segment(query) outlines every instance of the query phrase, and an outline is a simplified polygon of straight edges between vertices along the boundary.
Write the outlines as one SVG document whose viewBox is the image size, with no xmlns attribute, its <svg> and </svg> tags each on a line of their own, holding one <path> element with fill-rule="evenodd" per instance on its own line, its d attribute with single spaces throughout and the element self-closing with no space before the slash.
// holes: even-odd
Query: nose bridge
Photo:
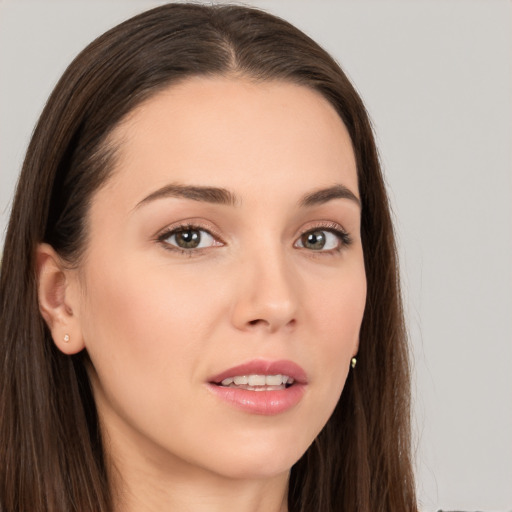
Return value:
<svg viewBox="0 0 512 512">
<path fill-rule="evenodd" d="M 271 331 L 277 330 L 296 321 L 298 298 L 297 282 L 286 249 L 277 237 L 269 237 L 264 241 L 247 248 L 242 259 L 241 274 L 238 283 L 237 301 L 233 318 L 235 324 L 240 328 L 253 328 L 259 326 Z"/>
</svg>

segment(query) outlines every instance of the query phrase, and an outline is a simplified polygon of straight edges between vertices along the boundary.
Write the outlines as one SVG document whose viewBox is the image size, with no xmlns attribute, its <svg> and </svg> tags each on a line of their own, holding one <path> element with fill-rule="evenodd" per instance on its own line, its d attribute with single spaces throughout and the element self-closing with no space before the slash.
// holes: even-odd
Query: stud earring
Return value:
<svg viewBox="0 0 512 512">
<path fill-rule="evenodd" d="M 69 334 L 65 334 L 63 340 L 64 338 L 64 342 L 67 343 L 70 341 L 70 337 Z"/>
<path fill-rule="evenodd" d="M 357 363 L 357 360 L 354 356 L 351 360 L 351 365 L 352 369 L 354 369 Z"/>
</svg>

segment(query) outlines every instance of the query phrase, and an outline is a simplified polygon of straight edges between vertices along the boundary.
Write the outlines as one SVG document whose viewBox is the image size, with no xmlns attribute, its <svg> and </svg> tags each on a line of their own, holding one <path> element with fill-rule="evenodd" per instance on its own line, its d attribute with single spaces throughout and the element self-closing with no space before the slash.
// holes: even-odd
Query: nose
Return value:
<svg viewBox="0 0 512 512">
<path fill-rule="evenodd" d="M 299 299 L 298 295 L 299 283 L 292 267 L 283 255 L 276 252 L 263 251 L 241 262 L 239 276 L 235 281 L 236 285 L 235 301 L 232 311 L 232 323 L 237 329 L 245 331 L 253 331 L 260 330 L 271 333 L 284 329 L 292 329 L 297 322 Z"/>
</svg>

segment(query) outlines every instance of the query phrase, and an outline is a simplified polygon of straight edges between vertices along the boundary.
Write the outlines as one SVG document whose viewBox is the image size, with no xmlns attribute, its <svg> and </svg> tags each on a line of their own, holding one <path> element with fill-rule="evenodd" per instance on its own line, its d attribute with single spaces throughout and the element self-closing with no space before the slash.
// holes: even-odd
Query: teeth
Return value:
<svg viewBox="0 0 512 512">
<path fill-rule="evenodd" d="M 284 385 L 276 386 L 260 386 L 256 387 L 247 385 L 244 385 L 238 386 L 233 383 L 226 387 L 241 389 L 252 391 L 260 392 L 263 391 L 268 391 L 281 390 L 285 389 Z"/>
<path fill-rule="evenodd" d="M 266 375 L 252 374 L 254 375 L 235 376 L 224 379 L 221 384 L 224 386 L 228 386 L 235 387 L 232 385 L 241 386 L 248 386 L 247 389 L 258 391 L 264 390 L 263 386 L 277 387 L 288 384 L 290 385 L 294 383 L 294 379 L 285 375 L 277 374 L 279 375 Z"/>
<path fill-rule="evenodd" d="M 265 386 L 266 382 L 266 376 L 264 375 L 250 375 L 248 378 L 248 382 L 249 386 Z"/>
<path fill-rule="evenodd" d="M 265 384 L 270 386 L 275 385 L 279 386 L 280 385 L 284 383 L 283 380 L 283 376 L 281 375 L 268 375 L 270 376 L 266 376 L 265 383 Z"/>
</svg>

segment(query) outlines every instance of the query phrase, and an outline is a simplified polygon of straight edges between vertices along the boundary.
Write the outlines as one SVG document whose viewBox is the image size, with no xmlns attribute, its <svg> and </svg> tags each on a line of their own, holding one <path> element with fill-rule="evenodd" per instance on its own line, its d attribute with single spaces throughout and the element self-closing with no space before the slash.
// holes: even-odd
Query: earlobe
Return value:
<svg viewBox="0 0 512 512">
<path fill-rule="evenodd" d="M 36 253 L 36 263 L 39 309 L 51 333 L 55 344 L 61 351 L 67 354 L 73 354 L 81 351 L 84 347 L 79 321 L 77 316 L 78 304 L 74 304 L 74 298 L 76 294 L 71 293 L 72 270 L 66 268 L 59 256 L 49 244 L 39 244 Z"/>
</svg>

